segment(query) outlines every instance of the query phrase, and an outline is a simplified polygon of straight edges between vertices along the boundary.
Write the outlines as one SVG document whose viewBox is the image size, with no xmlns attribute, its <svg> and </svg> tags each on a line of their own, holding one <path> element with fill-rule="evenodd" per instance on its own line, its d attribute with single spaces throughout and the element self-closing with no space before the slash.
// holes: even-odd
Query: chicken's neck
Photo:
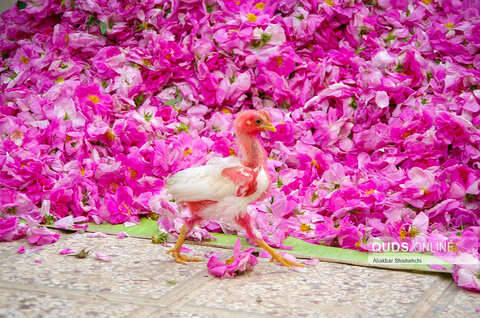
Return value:
<svg viewBox="0 0 480 318">
<path fill-rule="evenodd" d="M 257 136 L 243 133 L 239 134 L 237 132 L 237 142 L 239 146 L 242 164 L 246 166 L 251 168 L 264 167 L 266 166 L 267 157 L 266 152 L 259 140 Z"/>
</svg>

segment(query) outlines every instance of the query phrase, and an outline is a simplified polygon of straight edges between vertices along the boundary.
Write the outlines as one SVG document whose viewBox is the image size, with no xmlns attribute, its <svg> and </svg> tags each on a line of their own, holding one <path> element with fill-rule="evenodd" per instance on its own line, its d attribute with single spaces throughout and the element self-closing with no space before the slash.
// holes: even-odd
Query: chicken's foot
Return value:
<svg viewBox="0 0 480 318">
<path fill-rule="evenodd" d="M 275 261 L 279 263 L 288 268 L 292 266 L 303 267 L 305 267 L 305 265 L 288 260 L 287 258 L 279 253 L 267 244 L 265 241 L 261 240 L 256 240 L 255 243 L 262 248 L 268 252 L 272 257 L 270 261 L 272 262 Z"/>
<path fill-rule="evenodd" d="M 174 247 L 168 251 L 167 250 L 167 254 L 172 253 L 172 255 L 176 261 L 177 262 L 183 264 L 187 262 L 200 262 L 201 260 L 200 258 L 190 257 L 180 254 L 181 248 L 186 236 L 190 229 L 187 225 L 186 223 L 185 223 L 182 228 L 180 234 Z"/>
</svg>

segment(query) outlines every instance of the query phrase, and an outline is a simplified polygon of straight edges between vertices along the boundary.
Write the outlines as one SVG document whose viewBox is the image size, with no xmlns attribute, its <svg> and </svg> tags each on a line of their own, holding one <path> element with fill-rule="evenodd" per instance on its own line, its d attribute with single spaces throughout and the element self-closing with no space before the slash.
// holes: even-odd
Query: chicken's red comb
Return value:
<svg viewBox="0 0 480 318">
<path fill-rule="evenodd" d="M 259 114 L 260 113 L 267 119 L 269 120 L 267 121 L 271 121 L 271 119 L 268 112 L 265 110 L 259 110 Z"/>
</svg>

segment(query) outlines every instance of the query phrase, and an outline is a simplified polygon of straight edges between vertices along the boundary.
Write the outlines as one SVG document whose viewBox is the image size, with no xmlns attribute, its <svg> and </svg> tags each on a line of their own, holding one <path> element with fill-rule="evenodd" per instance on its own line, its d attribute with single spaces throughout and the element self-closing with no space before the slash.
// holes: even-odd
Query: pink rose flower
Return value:
<svg viewBox="0 0 480 318">
<path fill-rule="evenodd" d="M 223 262 L 216 257 L 212 255 L 207 265 L 209 273 L 215 276 L 222 278 L 232 278 L 241 273 L 247 271 L 253 270 L 254 266 L 259 263 L 257 259 L 253 254 L 254 248 L 251 248 L 241 252 L 241 242 L 239 238 L 235 244 L 232 257 L 224 262 Z"/>
<path fill-rule="evenodd" d="M 36 228 L 30 228 L 27 233 L 29 243 L 41 246 L 42 245 L 48 245 L 54 243 L 58 240 L 60 235 L 59 234 L 49 230 L 47 227 L 43 226 L 44 227 Z"/>
</svg>

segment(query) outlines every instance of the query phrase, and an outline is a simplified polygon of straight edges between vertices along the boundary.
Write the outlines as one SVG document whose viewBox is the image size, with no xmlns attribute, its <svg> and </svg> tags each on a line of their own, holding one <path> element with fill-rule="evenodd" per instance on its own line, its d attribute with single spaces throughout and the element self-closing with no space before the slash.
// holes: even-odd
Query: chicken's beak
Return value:
<svg viewBox="0 0 480 318">
<path fill-rule="evenodd" d="M 269 130 L 275 132 L 277 131 L 275 127 L 276 126 L 274 126 L 269 122 L 267 123 L 263 125 L 262 124 L 262 129 L 265 130 Z"/>
</svg>

